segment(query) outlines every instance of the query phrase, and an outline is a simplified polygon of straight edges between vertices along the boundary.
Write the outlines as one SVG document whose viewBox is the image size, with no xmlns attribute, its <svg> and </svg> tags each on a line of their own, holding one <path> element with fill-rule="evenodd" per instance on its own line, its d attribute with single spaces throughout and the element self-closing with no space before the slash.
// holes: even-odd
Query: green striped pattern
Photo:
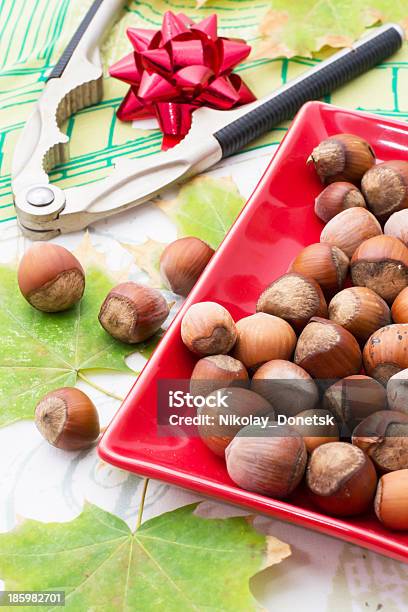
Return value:
<svg viewBox="0 0 408 612">
<path fill-rule="evenodd" d="M 21 129 L 42 89 L 47 75 L 53 67 L 90 4 L 90 0 L 0 0 L 0 223 L 15 218 L 10 187 L 10 170 L 13 150 Z M 70 161 L 54 169 L 50 179 L 61 187 L 80 185 L 98 180 L 107 174 L 115 159 L 121 157 L 142 157 L 155 154 L 160 148 L 161 137 L 158 132 L 137 130 L 116 120 L 115 112 L 127 88 L 121 83 L 106 77 L 103 100 L 98 106 L 84 110 L 69 119 L 65 128 L 71 139 L 71 154 Z M 119 21 L 113 28 L 103 46 L 105 68 L 131 50 L 124 32 L 128 26 L 159 28 L 165 10 L 182 11 L 195 19 L 203 18 L 214 12 L 218 15 L 221 35 L 244 38 L 256 46 L 258 25 L 268 7 L 267 0 L 211 0 L 200 9 L 196 8 L 195 0 L 134 0 L 128 3 Z M 362 109 L 404 119 L 408 118 L 408 51 L 406 46 L 396 57 L 335 93 L 329 100 L 346 107 Z M 289 60 L 250 59 L 237 68 L 240 74 L 259 97 L 266 94 L 316 63 L 321 59 L 293 58 Z M 287 127 L 281 126 L 252 145 L 250 149 L 258 149 L 279 142 Z"/>
</svg>

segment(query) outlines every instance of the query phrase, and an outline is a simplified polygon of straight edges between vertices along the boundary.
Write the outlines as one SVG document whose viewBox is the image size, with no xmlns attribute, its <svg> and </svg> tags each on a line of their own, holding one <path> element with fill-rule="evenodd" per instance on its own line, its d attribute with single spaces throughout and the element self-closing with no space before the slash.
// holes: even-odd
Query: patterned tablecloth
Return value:
<svg viewBox="0 0 408 612">
<path fill-rule="evenodd" d="M 319 534 L 276 521 L 259 519 L 267 530 L 292 545 L 293 557 L 255 579 L 253 588 L 260 601 L 269 610 L 299 610 L 303 612 L 396 611 L 408 608 L 408 566 Z M 0 531 L 10 531 L 21 516 L 46 521 L 69 521 L 79 514 L 86 499 L 134 524 L 142 487 L 139 478 L 99 462 L 95 451 L 70 454 L 55 450 L 42 440 L 31 421 L 21 421 L 0 430 Z M 90 3 L 77 0 L 0 0 L 0 261 L 12 261 L 28 246 L 16 226 L 10 187 L 11 156 L 22 126 L 42 88 L 46 77 Z M 71 138 L 70 161 L 52 171 L 51 180 L 62 187 L 89 183 L 106 175 L 116 158 L 152 155 L 159 150 L 161 137 L 157 131 L 142 130 L 117 121 L 115 111 L 127 87 L 111 79 L 106 79 L 104 98 L 97 107 L 83 110 L 68 120 L 66 129 Z M 242 37 L 254 44 L 260 18 L 268 7 L 264 0 L 219 0 L 196 11 L 194 0 L 154 0 L 150 2 L 132 1 L 104 44 L 103 52 L 105 67 L 129 51 L 124 32 L 127 26 L 159 27 L 164 10 L 184 11 L 194 19 L 217 11 L 221 34 Z M 328 98 L 333 104 L 370 111 L 400 119 L 408 118 L 408 49 L 406 45 L 400 53 Z M 147 205 L 109 221 L 100 222 L 91 228 L 90 235 L 95 247 L 106 253 L 110 267 L 129 266 L 131 279 L 145 278 L 121 243 L 144 244 L 149 238 L 166 243 L 176 238 L 176 228 L 157 206 Z M 210 173 L 217 176 L 231 176 L 246 198 L 251 192 L 287 128 L 283 125 Z M 296 57 L 288 60 L 249 59 L 237 69 L 259 97 L 321 60 Z M 148 489 L 144 515 L 145 519 L 194 500 L 198 496 L 152 481 Z M 79 383 L 97 402 L 103 424 L 107 423 L 119 403 Z M 134 379 L 130 376 L 98 374 L 93 379 L 110 385 L 120 395 L 125 393 Z M 57 239 L 58 243 L 74 248 L 81 242 L 84 234 L 78 233 Z M 145 360 L 138 353 L 128 361 L 134 369 L 139 369 Z M 208 513 L 229 512 L 227 508 L 208 504 Z"/>
</svg>

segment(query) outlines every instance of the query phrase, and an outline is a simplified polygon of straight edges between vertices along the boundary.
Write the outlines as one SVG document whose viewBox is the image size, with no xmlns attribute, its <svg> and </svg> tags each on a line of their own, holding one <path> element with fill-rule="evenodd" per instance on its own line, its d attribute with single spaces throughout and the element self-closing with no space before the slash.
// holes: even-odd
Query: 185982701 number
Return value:
<svg viewBox="0 0 408 612">
<path fill-rule="evenodd" d="M 55 606 L 65 606 L 65 591 L 0 591 L 0 606 L 41 606 L 49 604 Z"/>
</svg>

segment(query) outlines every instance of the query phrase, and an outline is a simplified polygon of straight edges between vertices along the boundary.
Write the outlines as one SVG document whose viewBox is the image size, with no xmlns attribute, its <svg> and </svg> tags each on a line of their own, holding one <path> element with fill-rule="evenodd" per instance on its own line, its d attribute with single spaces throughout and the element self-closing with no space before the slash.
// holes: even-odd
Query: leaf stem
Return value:
<svg viewBox="0 0 408 612">
<path fill-rule="evenodd" d="M 97 390 L 112 398 L 120 401 L 124 401 L 125 398 L 115 394 L 115 393 L 111 392 L 100 386 L 89 378 L 84 374 L 80 371 L 77 371 L 77 376 L 85 382 Z"/>
<path fill-rule="evenodd" d="M 138 512 L 138 513 L 135 531 L 136 530 L 141 526 L 142 520 L 143 512 L 145 501 L 149 480 L 150 479 L 146 478 L 144 480 L 142 494 Z"/>
</svg>

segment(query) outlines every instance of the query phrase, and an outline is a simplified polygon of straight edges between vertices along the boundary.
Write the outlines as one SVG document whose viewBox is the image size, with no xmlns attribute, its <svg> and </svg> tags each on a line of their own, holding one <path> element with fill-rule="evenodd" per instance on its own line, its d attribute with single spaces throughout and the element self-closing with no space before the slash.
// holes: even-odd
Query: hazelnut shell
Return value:
<svg viewBox="0 0 408 612">
<path fill-rule="evenodd" d="M 248 387 L 249 383 L 248 373 L 244 365 L 239 361 L 228 355 L 214 355 L 202 358 L 196 364 L 191 375 L 190 382 L 190 390 L 193 395 L 201 395 L 206 396 L 210 393 L 218 389 L 231 386 Z"/>
<path fill-rule="evenodd" d="M 391 377 L 404 369 L 408 368 L 408 324 L 392 324 L 378 330 L 370 337 L 365 346 L 363 352 L 363 360 L 366 373 L 380 382 L 385 385 Z"/>
<path fill-rule="evenodd" d="M 237 335 L 237 331 L 236 326 L 229 312 L 220 304 L 213 302 L 198 302 L 189 307 L 182 320 L 181 327 L 181 336 L 184 343 L 189 350 L 198 355 L 203 356 L 221 354 L 226 354 L 232 349 L 236 341 Z"/>
<path fill-rule="evenodd" d="M 307 451 L 310 453 L 320 445 L 338 441 L 339 435 L 337 424 L 334 421 L 334 425 L 329 423 L 323 425 L 305 424 L 291 426 L 302 436 L 306 446 Z M 296 417 L 303 420 L 304 424 L 308 418 L 329 419 L 332 415 L 329 410 L 321 409 L 310 409 L 299 412 Z"/>
<path fill-rule="evenodd" d="M 329 184 L 315 199 L 315 213 L 322 221 L 326 223 L 340 212 L 347 209 L 357 207 L 366 207 L 365 201 L 363 195 L 355 185 L 348 182 L 340 181 Z"/>
<path fill-rule="evenodd" d="M 193 287 L 213 255 L 214 251 L 210 246 L 198 238 L 194 237 L 183 237 L 167 245 L 162 254 L 160 260 L 160 273 L 167 287 L 175 293 L 186 297 Z"/>
<path fill-rule="evenodd" d="M 396 212 L 391 215 L 387 221 L 384 226 L 384 234 L 394 237 L 402 241 L 407 248 L 408 246 L 408 209 L 403 209 L 403 210 Z"/>
<path fill-rule="evenodd" d="M 378 518 L 388 529 L 397 530 L 408 530 L 408 469 L 388 473 L 382 476 L 378 484 L 374 505 L 375 511 Z"/>
<path fill-rule="evenodd" d="M 349 263 L 349 259 L 343 251 L 326 243 L 315 243 L 304 248 L 296 257 L 292 263 L 289 270 L 313 279 L 317 282 L 322 289 L 329 295 L 340 290 L 342 287 L 348 271 Z"/>
<path fill-rule="evenodd" d="M 378 164 L 374 166 L 366 172 L 362 178 L 361 187 L 369 209 L 380 219 L 385 220 L 388 216 L 397 211 L 408 207 L 408 162 L 401 160 L 393 160 Z"/>
<path fill-rule="evenodd" d="M 366 171 L 374 165 L 375 161 L 375 155 L 373 150 L 367 141 L 353 134 L 346 134 L 340 133 L 324 140 L 315 148 L 310 156 L 309 160 L 313 162 L 317 173 L 322 183 L 327 184 L 336 181 L 349 181 L 353 183 L 358 183 Z"/>
<path fill-rule="evenodd" d="M 392 318 L 395 323 L 408 323 L 408 287 L 405 287 L 396 297 L 392 305 L 391 312 Z"/>
<path fill-rule="evenodd" d="M 375 217 L 365 208 L 358 207 L 345 210 L 332 218 L 322 230 L 320 238 L 320 242 L 326 243 L 339 248 L 350 258 L 361 244 L 368 239 L 382 234 L 381 226 Z"/>
</svg>

